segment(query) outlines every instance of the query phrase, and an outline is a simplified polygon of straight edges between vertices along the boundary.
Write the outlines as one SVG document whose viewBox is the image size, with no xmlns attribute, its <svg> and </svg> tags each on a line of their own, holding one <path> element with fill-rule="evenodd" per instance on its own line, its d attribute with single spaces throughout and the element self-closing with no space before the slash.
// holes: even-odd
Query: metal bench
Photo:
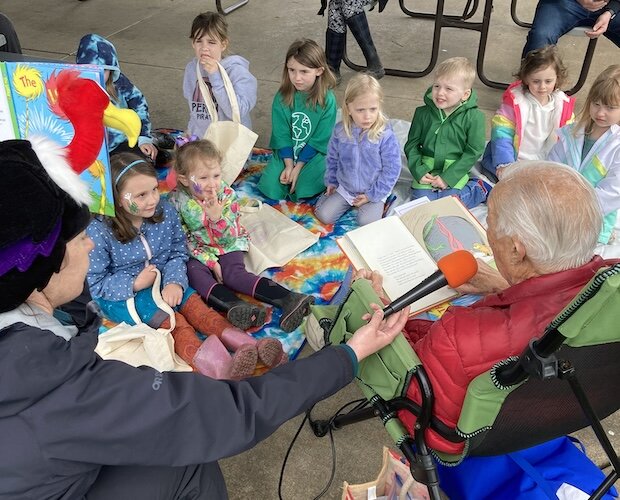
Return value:
<svg viewBox="0 0 620 500">
<path fill-rule="evenodd" d="M 435 13 L 414 12 L 406 8 L 403 0 L 399 0 L 400 9 L 410 17 L 424 19 L 434 19 L 434 26 L 430 61 L 424 70 L 412 71 L 395 68 L 385 68 L 386 75 L 414 78 L 424 77 L 432 72 L 437 62 L 440 48 L 441 28 L 457 28 L 478 31 L 480 36 L 476 62 L 477 74 L 482 83 L 492 88 L 505 89 L 510 84 L 492 80 L 485 75 L 484 68 L 484 61 L 494 0 L 485 0 L 482 18 L 481 22 L 471 21 L 479 6 L 479 0 L 468 0 L 461 15 L 444 15 L 445 0 L 437 0 Z M 576 93 L 584 84 L 589 70 L 597 43 L 597 39 L 590 39 L 577 83 L 566 93 L 570 95 Z M 511 17 L 516 24 L 523 27 L 528 27 L 532 25 L 520 21 L 516 14 L 516 0 L 511 0 Z M 366 68 L 353 62 L 348 58 L 345 50 L 343 61 L 348 67 L 356 71 L 362 71 Z M 566 34 L 573 35 L 577 34 L 582 35 L 584 31 L 591 28 L 576 28 Z"/>
</svg>

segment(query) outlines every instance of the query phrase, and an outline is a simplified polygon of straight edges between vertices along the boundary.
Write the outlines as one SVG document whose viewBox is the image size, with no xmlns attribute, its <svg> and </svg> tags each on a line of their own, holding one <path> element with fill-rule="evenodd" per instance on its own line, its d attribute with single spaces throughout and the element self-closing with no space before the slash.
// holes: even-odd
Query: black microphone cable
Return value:
<svg viewBox="0 0 620 500">
<path fill-rule="evenodd" d="M 328 420 L 328 429 L 329 433 L 332 457 L 332 465 L 330 477 L 326 485 L 317 496 L 314 497 L 313 500 L 318 500 L 324 496 L 330 488 L 335 476 L 336 466 L 336 456 L 335 443 L 332 432 L 332 423 L 340 415 L 343 410 L 352 405 L 357 405 L 350 412 L 360 409 L 368 405 L 369 401 L 362 397 L 361 399 L 350 401 L 337 410 L 335 414 Z M 282 493 L 282 487 L 285 468 L 290 454 L 295 443 L 306 421 L 308 421 L 313 431 L 317 428 L 317 424 L 311 417 L 311 412 L 314 407 L 314 404 L 306 413 L 287 450 L 281 469 L 278 486 L 278 496 L 279 500 L 283 500 Z"/>
</svg>

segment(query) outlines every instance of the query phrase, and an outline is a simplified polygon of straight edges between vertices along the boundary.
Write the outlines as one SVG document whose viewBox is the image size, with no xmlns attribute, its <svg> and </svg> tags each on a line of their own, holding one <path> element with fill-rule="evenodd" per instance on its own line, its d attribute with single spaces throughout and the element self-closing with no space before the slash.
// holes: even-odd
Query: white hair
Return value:
<svg viewBox="0 0 620 500">
<path fill-rule="evenodd" d="M 558 272 L 583 265 L 591 259 L 602 227 L 602 213 L 594 189 L 582 175 L 566 165 L 548 161 L 522 161 L 511 165 L 491 193 L 496 216 L 496 233 L 498 237 L 507 236 L 516 238 L 524 245 L 527 256 L 540 272 L 547 273 Z"/>
</svg>

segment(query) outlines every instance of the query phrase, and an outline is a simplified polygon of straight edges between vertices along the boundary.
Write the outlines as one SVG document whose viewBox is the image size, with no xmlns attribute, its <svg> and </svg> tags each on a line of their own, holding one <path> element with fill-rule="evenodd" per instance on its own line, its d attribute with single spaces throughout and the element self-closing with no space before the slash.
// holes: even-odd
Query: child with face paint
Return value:
<svg viewBox="0 0 620 500">
<path fill-rule="evenodd" d="M 239 205 L 235 191 L 222 180 L 222 156 L 214 144 L 207 140 L 199 140 L 182 145 L 177 152 L 175 168 L 178 183 L 177 189 L 170 194 L 170 199 L 181 216 L 186 233 L 191 257 L 187 264 L 189 283 L 211 306 L 225 313 L 232 324 L 243 329 L 263 325 L 265 318 L 265 309 L 240 299 L 234 292 L 241 292 L 281 309 L 280 326 L 284 331 L 289 332 L 297 328 L 309 313 L 309 307 L 314 301 L 313 296 L 292 292 L 269 279 L 252 274 L 245 269 L 243 258 L 249 247 L 249 237 L 240 220 Z"/>
<path fill-rule="evenodd" d="M 167 313 L 158 307 L 153 297 L 152 289 L 156 278 L 155 268 L 161 273 L 161 297 L 175 312 L 176 326 L 172 333 L 175 340 L 175 350 L 180 357 L 198 371 L 213 378 L 241 378 L 253 374 L 258 358 L 269 367 L 279 364 L 284 357 L 281 344 L 276 339 L 262 339 L 258 341 L 232 325 L 218 313 L 206 305 L 195 291 L 188 284 L 186 263 L 188 259 L 185 236 L 177 213 L 167 200 L 160 199 L 156 174 L 153 166 L 134 153 L 123 153 L 113 156 L 111 165 L 116 217 L 94 217 L 86 231 L 96 245 L 90 254 L 90 264 L 87 279 L 91 294 L 105 316 L 114 321 L 135 325 L 138 319 L 154 328 L 171 328 L 170 319 Z M 203 344 L 195 332 L 202 332 L 207 338 Z M 232 358 L 227 349 L 234 352 Z"/>
</svg>

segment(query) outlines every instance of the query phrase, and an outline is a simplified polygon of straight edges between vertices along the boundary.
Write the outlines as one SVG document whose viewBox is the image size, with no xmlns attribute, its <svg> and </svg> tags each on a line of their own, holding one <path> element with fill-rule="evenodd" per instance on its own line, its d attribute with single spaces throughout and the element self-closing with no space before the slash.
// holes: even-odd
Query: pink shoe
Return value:
<svg viewBox="0 0 620 500">
<path fill-rule="evenodd" d="M 202 344 L 196 353 L 193 359 L 194 365 L 199 372 L 206 376 L 216 379 L 241 379 L 252 375 L 256 367 L 258 355 L 256 347 L 249 345 L 238 350 L 232 357 L 220 339 L 214 335 L 210 335 Z"/>
<path fill-rule="evenodd" d="M 257 340 L 249 334 L 237 329 L 228 328 L 223 331 L 221 337 L 222 342 L 230 351 L 236 351 L 243 346 L 248 345 L 256 346 L 258 353 L 258 358 L 266 367 L 271 368 L 281 363 L 282 358 L 287 358 L 283 351 L 282 345 L 279 340 L 271 338 L 264 338 Z"/>
<path fill-rule="evenodd" d="M 282 344 L 279 340 L 271 338 L 262 338 L 257 341 L 258 358 L 263 364 L 269 368 L 272 368 L 281 364 L 287 361 L 287 357 L 283 350 Z"/>
</svg>

